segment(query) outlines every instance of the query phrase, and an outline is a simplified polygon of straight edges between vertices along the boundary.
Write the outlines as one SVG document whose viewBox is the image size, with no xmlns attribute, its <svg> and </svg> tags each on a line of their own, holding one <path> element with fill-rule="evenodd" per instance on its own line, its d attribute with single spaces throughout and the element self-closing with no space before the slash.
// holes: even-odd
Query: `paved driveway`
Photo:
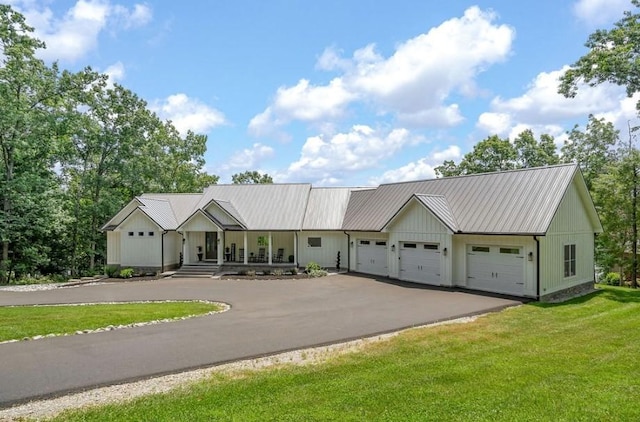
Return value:
<svg viewBox="0 0 640 422">
<path fill-rule="evenodd" d="M 37 292 L 0 292 L 0 305 L 72 303 L 114 301 L 178 299 L 204 299 L 227 302 L 233 307 L 225 313 L 182 321 L 100 333 L 0 344 L 0 407 L 6 407 L 13 403 L 46 396 L 60 395 L 72 391 L 128 381 L 300 348 L 342 341 L 437 321 L 499 309 L 520 303 L 512 300 L 448 290 L 430 289 L 408 284 L 396 284 L 356 275 L 337 275 L 318 279 L 305 280 L 243 281 L 202 279 L 169 279 L 145 282 L 115 283 Z"/>
</svg>

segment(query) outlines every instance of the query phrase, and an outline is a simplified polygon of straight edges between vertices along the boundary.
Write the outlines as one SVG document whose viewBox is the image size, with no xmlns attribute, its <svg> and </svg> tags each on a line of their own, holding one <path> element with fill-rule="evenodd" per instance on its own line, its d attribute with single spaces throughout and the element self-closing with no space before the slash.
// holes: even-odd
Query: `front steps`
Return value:
<svg viewBox="0 0 640 422">
<path fill-rule="evenodd" d="M 202 278 L 211 277 L 220 270 L 220 266 L 214 262 L 208 262 L 204 261 L 202 262 L 185 264 L 174 273 L 171 277 L 174 278 L 193 278 L 200 277 Z"/>
</svg>

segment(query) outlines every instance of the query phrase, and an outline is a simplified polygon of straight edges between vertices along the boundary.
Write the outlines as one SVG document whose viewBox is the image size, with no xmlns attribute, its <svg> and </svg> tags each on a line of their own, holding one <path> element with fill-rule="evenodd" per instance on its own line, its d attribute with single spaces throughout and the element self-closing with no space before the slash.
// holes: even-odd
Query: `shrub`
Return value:
<svg viewBox="0 0 640 422">
<path fill-rule="evenodd" d="M 275 276 L 281 276 L 285 273 L 284 272 L 283 270 L 278 268 L 279 269 L 276 269 L 272 270 L 272 274 Z"/>
<path fill-rule="evenodd" d="M 246 270 L 245 275 L 251 277 L 255 277 L 256 275 L 256 271 L 254 270 Z"/>
<path fill-rule="evenodd" d="M 319 270 L 314 270 L 308 273 L 309 276 L 314 278 L 319 277 L 323 277 L 327 275 L 328 274 L 326 270 L 321 269 Z"/>
<path fill-rule="evenodd" d="M 621 278 L 619 273 L 612 272 L 608 272 L 602 280 L 603 284 L 615 286 L 620 286 Z"/>
<path fill-rule="evenodd" d="M 306 265 L 305 270 L 306 273 L 310 274 L 315 271 L 319 271 L 323 269 L 322 268 L 318 263 L 311 261 Z"/>
<path fill-rule="evenodd" d="M 290 274 L 295 275 L 299 274 L 298 273 L 298 269 L 296 268 L 292 268 L 289 270 Z"/>
<path fill-rule="evenodd" d="M 36 275 L 36 276 L 27 275 L 13 281 L 12 284 L 21 285 L 44 284 L 51 283 L 55 282 L 55 280 L 47 276 Z"/>
<path fill-rule="evenodd" d="M 263 275 L 268 276 L 273 274 L 272 270 L 270 269 L 266 269 L 263 271 Z"/>
<path fill-rule="evenodd" d="M 110 278 L 116 277 L 118 273 L 119 267 L 117 266 L 105 266 L 104 273 L 105 271 L 105 275 L 106 275 Z"/>
<path fill-rule="evenodd" d="M 133 276 L 134 272 L 135 271 L 131 268 L 125 268 L 120 271 L 120 277 L 123 278 L 130 278 Z"/>
</svg>

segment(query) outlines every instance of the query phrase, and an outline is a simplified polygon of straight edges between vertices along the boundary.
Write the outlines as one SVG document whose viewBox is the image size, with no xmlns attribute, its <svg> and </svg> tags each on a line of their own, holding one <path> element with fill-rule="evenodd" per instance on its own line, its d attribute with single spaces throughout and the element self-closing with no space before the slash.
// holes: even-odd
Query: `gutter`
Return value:
<svg viewBox="0 0 640 422">
<path fill-rule="evenodd" d="M 350 234 L 346 232 L 348 231 L 343 231 L 343 232 L 347 237 L 347 271 L 350 271 L 350 250 L 351 246 L 350 241 Z"/>
<path fill-rule="evenodd" d="M 533 238 L 536 242 L 536 295 L 538 302 L 540 299 L 540 245 L 538 236 L 534 235 Z"/>
</svg>

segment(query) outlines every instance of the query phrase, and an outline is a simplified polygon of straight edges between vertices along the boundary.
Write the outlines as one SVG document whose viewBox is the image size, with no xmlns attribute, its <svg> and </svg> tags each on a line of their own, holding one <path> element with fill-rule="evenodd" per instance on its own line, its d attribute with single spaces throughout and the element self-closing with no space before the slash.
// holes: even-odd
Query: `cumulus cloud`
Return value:
<svg viewBox="0 0 640 422">
<path fill-rule="evenodd" d="M 218 110 L 209 106 L 198 99 L 192 98 L 183 93 L 179 93 L 170 96 L 163 100 L 156 100 L 150 104 L 150 108 L 160 116 L 161 118 L 171 120 L 176 129 L 184 136 L 188 130 L 198 133 L 206 133 L 215 127 L 225 124 L 226 120 L 224 114 Z"/>
<path fill-rule="evenodd" d="M 590 26 L 598 26 L 608 24 L 619 20 L 623 15 L 623 11 L 633 9 L 629 0 L 579 0 L 573 5 L 573 10 L 578 19 Z"/>
<path fill-rule="evenodd" d="M 134 4 L 131 9 L 120 5 L 115 5 L 107 0 L 79 0 L 62 16 L 55 16 L 51 8 L 42 3 L 28 0 L 14 1 L 14 7 L 24 15 L 28 24 L 34 27 L 35 36 L 46 43 L 47 49 L 39 51 L 39 56 L 46 60 L 59 60 L 73 62 L 84 56 L 89 52 L 97 48 L 99 34 L 107 28 L 111 31 L 130 28 L 144 25 L 152 19 L 152 12 L 148 5 L 140 4 Z"/>
<path fill-rule="evenodd" d="M 375 177 L 370 179 L 370 184 L 375 185 L 398 182 L 425 179 L 431 179 L 436 177 L 435 171 L 435 167 L 439 166 L 443 161 L 448 160 L 458 161 L 461 156 L 461 151 L 459 147 L 455 145 L 451 145 L 446 149 L 442 151 L 433 151 L 430 156 L 424 157 L 416 161 L 407 164 L 399 168 L 384 172 L 380 177 Z"/>
<path fill-rule="evenodd" d="M 336 134 L 330 137 L 326 137 L 321 135 L 308 138 L 301 149 L 300 159 L 290 164 L 286 172 L 277 175 L 279 181 L 310 181 L 320 185 L 339 184 L 344 176 L 368 169 L 378 167 L 382 161 L 392 156 L 401 149 L 409 145 L 414 145 L 421 142 L 421 138 L 414 136 L 406 129 L 378 130 L 365 125 L 354 125 L 349 132 Z"/>
<path fill-rule="evenodd" d="M 236 170 L 254 170 L 260 167 L 265 160 L 274 157 L 274 149 L 270 146 L 259 143 L 254 143 L 251 148 L 246 148 L 233 154 L 226 162 L 222 169 L 224 171 L 228 172 Z"/>
<path fill-rule="evenodd" d="M 638 96 L 628 99 L 623 88 L 606 83 L 591 87 L 584 83 L 580 84 L 575 98 L 566 98 L 557 92 L 560 76 L 569 68 L 565 65 L 562 69 L 538 74 L 521 96 L 510 98 L 495 97 L 491 102 L 490 110 L 481 114 L 476 123 L 476 128 L 485 133 L 514 137 L 525 129 L 531 129 L 536 133 L 547 133 L 553 136 L 560 136 L 570 127 L 585 120 L 586 116 L 593 114 L 599 117 L 604 117 L 620 126 L 629 119 L 637 118 L 635 106 Z"/>
<path fill-rule="evenodd" d="M 120 82 L 124 79 L 125 75 L 125 68 L 122 62 L 119 61 L 109 66 L 102 72 L 108 76 L 108 82 L 111 86 L 115 83 Z"/>
<path fill-rule="evenodd" d="M 505 60 L 510 53 L 515 31 L 510 26 L 494 24 L 497 15 L 474 6 L 466 10 L 462 17 L 451 19 L 425 33 L 400 44 L 390 57 L 383 57 L 372 44 L 356 50 L 350 58 L 343 58 L 338 50 L 333 47 L 326 49 L 319 58 L 316 67 L 323 70 L 339 71 L 340 75 L 326 85 L 315 85 L 304 79 L 292 87 L 279 88 L 271 105 L 251 121 L 250 132 L 256 135 L 268 134 L 294 120 L 314 122 L 341 117 L 350 105 L 357 101 L 372 106 L 377 113 L 394 115 L 403 124 L 418 126 L 435 126 L 444 127 L 456 125 L 463 119 L 457 104 L 448 102 L 453 93 L 472 95 L 475 91 L 475 77 L 495 63 Z"/>
</svg>

